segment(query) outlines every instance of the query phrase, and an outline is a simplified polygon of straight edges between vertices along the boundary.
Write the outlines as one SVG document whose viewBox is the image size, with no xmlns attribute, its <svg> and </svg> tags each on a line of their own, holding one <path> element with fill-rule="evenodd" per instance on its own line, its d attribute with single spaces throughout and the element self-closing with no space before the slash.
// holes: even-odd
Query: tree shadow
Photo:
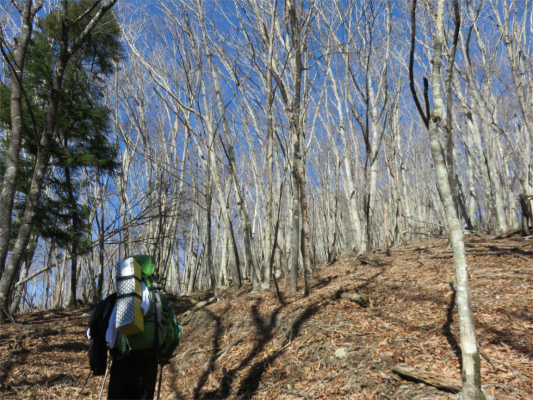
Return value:
<svg viewBox="0 0 533 400">
<path fill-rule="evenodd" d="M 452 283 L 451 285 L 452 294 L 447 310 L 446 317 L 447 317 L 446 321 L 442 327 L 442 331 L 448 343 L 458 359 L 459 363 L 462 369 L 462 354 L 461 349 L 451 330 L 451 326 L 453 322 L 453 312 L 455 307 L 456 301 L 456 291 Z"/>
<path fill-rule="evenodd" d="M 213 338 L 213 344 L 211 352 L 211 356 L 208 361 L 206 369 L 200 377 L 195 388 L 194 387 L 193 393 L 194 399 L 200 399 L 200 392 L 214 368 L 217 357 L 217 352 L 220 346 L 220 336 L 222 332 L 222 325 L 221 316 L 225 314 L 229 309 L 228 305 L 219 317 L 208 309 L 204 308 L 203 311 L 207 313 L 208 317 L 215 322 L 215 330 Z"/>
<path fill-rule="evenodd" d="M 0 387 L 5 385 L 10 373 L 16 365 L 26 365 L 28 356 L 31 354 L 31 350 L 22 347 L 22 349 L 11 352 L 7 354 L 3 354 L 3 356 L 7 356 L 17 358 L 16 361 L 3 361 L 0 365 Z"/>
<path fill-rule="evenodd" d="M 306 321 L 318 311 L 319 307 L 316 305 L 310 305 L 292 324 L 287 337 L 278 350 L 264 360 L 258 361 L 254 364 L 252 366 L 246 377 L 242 382 L 238 391 L 238 395 L 242 398 L 251 398 L 258 388 L 261 382 L 262 376 L 265 370 L 282 354 L 282 350 L 290 344 L 293 338 L 297 337 L 303 324 Z M 271 326 L 269 334 L 269 342 L 272 337 L 271 333 L 273 326 Z M 275 322 L 275 318 L 270 320 Z"/>
<path fill-rule="evenodd" d="M 380 276 L 384 273 L 385 269 L 384 267 L 378 267 L 381 268 L 381 271 L 375 274 L 375 275 L 368 279 L 363 283 L 361 285 L 357 286 L 357 290 L 360 290 L 368 286 Z"/>
<path fill-rule="evenodd" d="M 322 288 L 329 285 L 332 281 L 333 280 L 337 278 L 339 276 L 335 276 L 333 277 L 329 276 L 315 281 L 311 286 L 314 290 Z"/>
<path fill-rule="evenodd" d="M 527 335 L 523 336 L 520 336 L 514 333 L 498 329 L 487 324 L 481 323 L 478 322 L 478 326 L 482 329 L 487 333 L 494 335 L 497 338 L 489 340 L 489 343 L 497 344 L 504 343 L 532 361 L 533 361 L 533 343 L 527 342 Z"/>
<path fill-rule="evenodd" d="M 227 399 L 232 393 L 235 375 L 252 363 L 253 359 L 262 354 L 266 345 L 274 339 L 274 331 L 277 326 L 278 315 L 285 306 L 280 306 L 273 311 L 271 315 L 263 317 L 259 314 L 259 305 L 263 299 L 258 299 L 251 309 L 253 323 L 255 328 L 256 342 L 253 348 L 239 364 L 238 366 L 230 370 L 222 369 L 223 375 L 220 381 L 219 387 L 216 391 L 206 392 L 201 398 L 202 400 L 213 399 Z M 286 338 L 280 346 L 278 350 L 266 358 L 258 361 L 251 365 L 250 369 L 246 377 L 242 381 L 237 391 L 239 398 L 250 398 L 257 390 L 261 382 L 261 378 L 265 370 L 282 354 L 284 349 L 289 345 L 294 338 L 298 336 L 302 325 L 306 321 L 320 309 L 315 305 L 311 305 L 292 323 Z M 194 398 L 199 399 L 199 391 Z"/>
<path fill-rule="evenodd" d="M 237 372 L 245 368 L 257 355 L 261 353 L 267 343 L 271 341 L 273 337 L 273 331 L 276 326 L 277 317 L 284 306 L 280 306 L 268 317 L 263 318 L 259 313 L 258 308 L 262 301 L 260 297 L 256 303 L 251 307 L 252 319 L 255 329 L 256 337 L 257 337 L 255 346 L 239 364 L 237 367 L 229 371 L 223 369 L 223 376 L 220 382 L 219 389 L 213 392 L 208 392 L 204 394 L 203 399 L 207 399 L 211 398 L 222 399 L 226 398 L 230 395 L 233 382 L 233 378 Z"/>
<path fill-rule="evenodd" d="M 488 245 L 488 249 L 493 252 L 504 252 L 510 255 L 517 254 L 519 254 L 523 256 L 533 256 L 533 251 L 527 251 L 518 247 L 506 248 L 493 245 Z"/>
</svg>

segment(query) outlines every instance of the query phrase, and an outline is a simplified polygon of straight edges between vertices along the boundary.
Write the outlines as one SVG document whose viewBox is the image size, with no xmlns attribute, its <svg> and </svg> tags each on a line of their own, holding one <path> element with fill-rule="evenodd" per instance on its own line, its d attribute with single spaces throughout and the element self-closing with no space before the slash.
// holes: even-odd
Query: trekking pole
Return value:
<svg viewBox="0 0 533 400">
<path fill-rule="evenodd" d="M 109 360 L 107 366 L 106 370 L 102 384 L 100 392 L 98 399 L 99 400 L 101 400 L 103 392 L 105 385 L 106 380 L 110 365 L 111 361 L 112 360 Z"/>
<path fill-rule="evenodd" d="M 158 385 L 157 400 L 159 400 L 160 396 L 161 385 L 162 381 L 162 374 L 164 365 L 162 362 L 160 365 L 159 381 Z"/>
</svg>

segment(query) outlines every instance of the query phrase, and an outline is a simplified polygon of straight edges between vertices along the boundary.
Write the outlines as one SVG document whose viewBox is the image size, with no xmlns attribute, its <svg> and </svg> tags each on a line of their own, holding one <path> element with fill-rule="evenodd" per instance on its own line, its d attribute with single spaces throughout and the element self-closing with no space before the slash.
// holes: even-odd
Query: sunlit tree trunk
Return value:
<svg viewBox="0 0 533 400">
<path fill-rule="evenodd" d="M 420 114 L 427 123 L 431 151 L 441 200 L 444 206 L 453 252 L 456 285 L 457 303 L 459 317 L 460 337 L 462 359 L 462 382 L 461 397 L 465 400 L 486 399 L 481 389 L 481 362 L 474 327 L 465 249 L 463 233 L 458 214 L 458 210 L 451 191 L 456 189 L 450 186 L 450 178 L 439 136 L 444 123 L 451 129 L 452 121 L 446 121 L 443 97 L 441 87 L 441 67 L 445 40 L 444 31 L 444 0 L 438 0 L 435 18 L 435 36 L 433 48 L 433 56 L 431 76 L 433 107 L 429 115 Z M 416 28 L 416 0 L 414 0 L 412 8 L 412 42 L 411 53 L 414 52 L 414 40 Z M 459 27 L 460 21 L 458 0 L 454 0 L 456 31 Z M 447 62 L 453 63 L 455 58 L 455 51 L 452 51 Z M 454 36 L 455 41 L 452 45 L 452 49 L 456 46 L 457 36 Z M 453 73 L 452 67 L 447 73 Z M 411 63 L 410 68 L 414 68 Z"/>
<path fill-rule="evenodd" d="M 42 8 L 44 0 L 36 1 L 26 0 L 18 6 L 14 3 L 21 17 L 21 33 L 16 39 L 14 44 L 12 60 L 4 59 L 9 68 L 11 80 L 10 107 L 11 127 L 9 137 L 9 145 L 6 152 L 5 169 L 0 196 L 0 277 L 3 274 L 11 235 L 11 229 L 12 213 L 14 202 L 22 139 L 23 119 L 22 107 L 23 97 L 23 72 L 27 49 L 33 32 L 33 20 L 38 11 Z M 5 306 L 4 293 L 0 293 L 0 302 Z M 0 321 L 2 321 L 1 310 L 0 311 Z M 5 33 L 2 28 L 2 36 Z"/>
</svg>

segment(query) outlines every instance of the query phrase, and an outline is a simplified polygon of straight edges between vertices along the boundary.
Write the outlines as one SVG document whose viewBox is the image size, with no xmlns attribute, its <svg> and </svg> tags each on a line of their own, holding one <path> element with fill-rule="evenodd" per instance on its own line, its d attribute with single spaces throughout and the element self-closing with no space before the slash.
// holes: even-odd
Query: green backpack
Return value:
<svg viewBox="0 0 533 400">
<path fill-rule="evenodd" d="M 141 265 L 142 280 L 149 290 L 150 302 L 150 308 L 144 316 L 144 331 L 140 333 L 127 336 L 119 332 L 115 346 L 115 350 L 121 353 L 131 352 L 138 353 L 149 351 L 155 351 L 159 360 L 163 362 L 168 362 L 174 355 L 174 351 L 178 347 L 182 332 L 182 328 L 175 315 L 171 302 L 167 299 L 160 295 L 156 280 L 154 279 L 155 265 L 151 257 L 147 255 L 137 255 L 132 257 Z"/>
</svg>

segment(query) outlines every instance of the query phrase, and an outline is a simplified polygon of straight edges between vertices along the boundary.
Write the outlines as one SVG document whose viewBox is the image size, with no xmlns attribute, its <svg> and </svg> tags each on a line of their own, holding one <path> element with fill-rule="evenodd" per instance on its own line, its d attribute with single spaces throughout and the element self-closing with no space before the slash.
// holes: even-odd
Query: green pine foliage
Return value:
<svg viewBox="0 0 533 400">
<path fill-rule="evenodd" d="M 40 236 L 53 239 L 60 247 L 75 246 L 79 255 L 90 249 L 90 223 L 88 219 L 92 207 L 91 200 L 79 201 L 80 196 L 90 179 L 96 178 L 102 172 L 113 173 L 118 167 L 116 146 L 109 141 L 110 123 L 110 110 L 104 103 L 105 80 L 114 73 L 115 67 L 124 57 L 120 36 L 120 27 L 113 12 L 108 12 L 76 54 L 70 60 L 63 79 L 53 145 L 50 154 L 50 165 L 46 179 L 47 195 L 42 196 L 34 231 Z M 23 81 L 25 96 L 23 103 L 23 148 L 17 184 L 17 192 L 12 235 L 16 237 L 20 218 L 33 171 L 33 162 L 38 150 L 40 135 L 44 128 L 51 82 L 56 60 L 59 54 L 59 40 L 61 33 L 61 23 L 57 13 L 51 13 L 38 22 L 36 31 L 29 46 Z M 10 127 L 10 86 L 0 84 L 0 127 L 8 131 Z M 75 21 L 93 2 L 87 0 L 71 3 L 68 20 Z M 69 39 L 73 40 L 96 11 L 92 11 L 70 27 Z M 3 173 L 6 142 L 0 145 L 0 177 Z"/>
</svg>

